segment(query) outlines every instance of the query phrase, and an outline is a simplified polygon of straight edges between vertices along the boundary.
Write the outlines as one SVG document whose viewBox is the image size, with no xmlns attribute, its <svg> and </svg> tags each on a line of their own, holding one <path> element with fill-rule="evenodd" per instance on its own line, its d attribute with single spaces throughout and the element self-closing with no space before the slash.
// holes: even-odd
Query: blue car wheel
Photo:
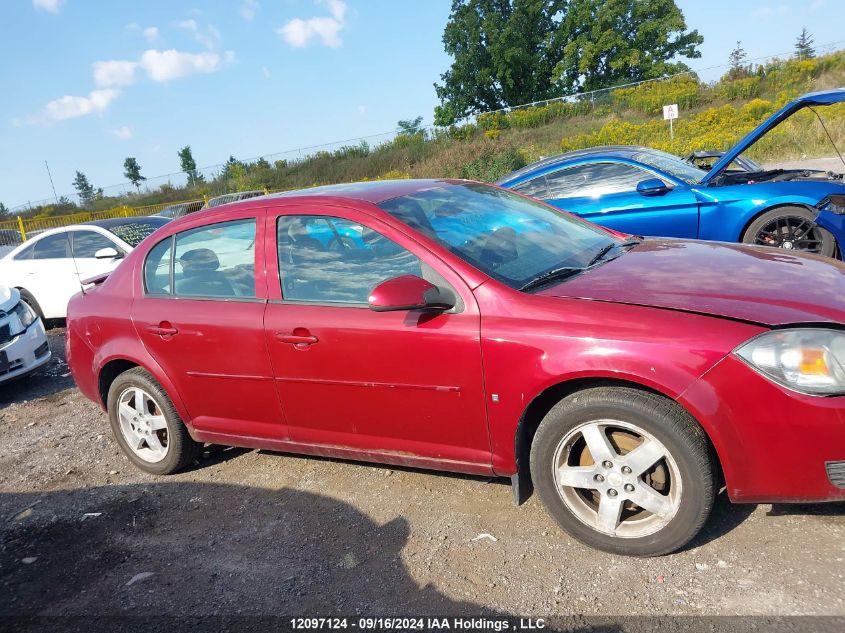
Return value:
<svg viewBox="0 0 845 633">
<path fill-rule="evenodd" d="M 764 213 L 750 223 L 742 238 L 743 243 L 783 248 L 789 250 L 799 250 L 833 258 L 836 251 L 836 241 L 831 233 L 815 224 L 815 215 L 805 207 L 783 206 Z"/>
</svg>

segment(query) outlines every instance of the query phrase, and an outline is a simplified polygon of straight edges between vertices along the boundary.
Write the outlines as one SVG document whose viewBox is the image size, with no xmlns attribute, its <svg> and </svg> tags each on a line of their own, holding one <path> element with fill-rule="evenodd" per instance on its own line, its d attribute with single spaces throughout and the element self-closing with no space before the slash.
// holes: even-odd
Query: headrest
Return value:
<svg viewBox="0 0 845 633">
<path fill-rule="evenodd" d="M 210 272 L 219 269 L 219 260 L 217 256 L 211 249 L 205 248 L 198 248 L 185 252 L 179 259 L 185 273 L 202 272 Z"/>
</svg>

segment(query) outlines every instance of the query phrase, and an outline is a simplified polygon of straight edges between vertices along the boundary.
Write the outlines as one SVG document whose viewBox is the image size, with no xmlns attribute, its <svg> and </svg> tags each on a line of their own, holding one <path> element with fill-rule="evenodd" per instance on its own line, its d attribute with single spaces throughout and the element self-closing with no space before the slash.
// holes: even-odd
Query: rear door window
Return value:
<svg viewBox="0 0 845 633">
<path fill-rule="evenodd" d="M 159 243 L 148 253 L 144 267 L 145 286 L 147 294 L 186 297 L 231 299 L 256 297 L 254 265 L 255 255 L 256 223 L 253 218 L 210 225 L 184 231 Z"/>
<path fill-rule="evenodd" d="M 51 259 L 70 258 L 71 254 L 70 242 L 71 238 L 68 231 L 47 236 L 37 241 L 34 245 L 31 257 L 33 259 Z"/>
</svg>

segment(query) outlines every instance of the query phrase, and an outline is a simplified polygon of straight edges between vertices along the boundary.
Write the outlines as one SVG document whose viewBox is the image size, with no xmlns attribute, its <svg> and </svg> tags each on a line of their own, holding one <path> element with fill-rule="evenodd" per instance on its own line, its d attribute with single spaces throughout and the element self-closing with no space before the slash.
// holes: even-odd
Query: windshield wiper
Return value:
<svg viewBox="0 0 845 633">
<path fill-rule="evenodd" d="M 587 269 L 586 268 L 574 267 L 562 267 L 554 269 L 542 274 L 528 282 L 519 288 L 520 291 L 527 291 L 538 288 L 551 282 L 561 280 L 577 274 Z"/>
<path fill-rule="evenodd" d="M 615 248 L 621 248 L 630 246 L 634 246 L 640 243 L 640 239 L 630 239 L 623 242 L 612 242 L 601 249 L 592 259 L 587 266 L 587 268 L 594 266 Z"/>
<path fill-rule="evenodd" d="M 542 274 L 528 282 L 519 288 L 520 291 L 528 291 L 547 284 L 554 281 L 559 281 L 575 275 L 579 273 L 587 270 L 599 263 L 610 251 L 616 248 L 622 248 L 639 244 L 642 239 L 630 239 L 623 242 L 614 242 L 603 247 L 593 258 L 587 266 L 583 267 L 562 267 L 553 269 Z"/>
</svg>

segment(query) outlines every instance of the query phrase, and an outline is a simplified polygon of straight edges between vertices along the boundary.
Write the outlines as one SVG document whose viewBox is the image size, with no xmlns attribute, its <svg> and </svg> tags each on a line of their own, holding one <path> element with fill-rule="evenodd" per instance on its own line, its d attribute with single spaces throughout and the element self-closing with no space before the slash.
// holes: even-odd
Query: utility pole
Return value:
<svg viewBox="0 0 845 633">
<path fill-rule="evenodd" d="M 47 160 L 45 158 L 45 164 L 50 182 L 51 182 L 51 187 L 53 191 L 55 200 L 57 205 L 59 204 L 58 196 L 57 196 L 53 181 Z"/>
</svg>

